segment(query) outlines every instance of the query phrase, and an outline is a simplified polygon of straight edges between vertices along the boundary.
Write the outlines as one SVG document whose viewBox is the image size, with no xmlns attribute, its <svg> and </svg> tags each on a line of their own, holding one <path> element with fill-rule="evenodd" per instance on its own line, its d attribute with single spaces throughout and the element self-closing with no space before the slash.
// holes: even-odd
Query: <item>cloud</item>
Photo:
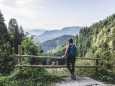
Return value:
<svg viewBox="0 0 115 86">
<path fill-rule="evenodd" d="M 5 18 L 6 22 L 7 25 L 9 21 L 12 17 L 13 18 L 17 19 L 19 25 L 21 25 L 25 28 L 23 29 L 32 28 L 30 29 L 37 28 L 54 29 L 61 29 L 62 27 L 80 25 L 78 26 L 83 26 L 90 25 L 94 22 L 104 18 L 109 15 L 113 13 L 115 8 L 115 6 L 111 0 L 111 3 L 106 2 L 102 7 L 101 3 L 99 6 L 99 2 L 98 0 L 95 4 L 93 0 L 91 3 L 87 1 L 87 6 L 84 0 L 73 0 L 75 1 L 67 0 L 0 0 L 0 8 Z M 102 2 L 101 0 L 100 2 Z M 93 2 L 93 6 L 92 5 Z M 92 7 L 90 7 L 91 5 Z M 103 1 L 104 3 L 104 0 Z"/>
<path fill-rule="evenodd" d="M 6 6 L 12 7 L 16 7 L 17 5 L 16 4 L 16 0 L 11 0 L 13 1 L 7 0 L 0 0 L 1 3 Z"/>
<path fill-rule="evenodd" d="M 16 18 L 20 25 L 21 25 L 29 27 L 28 23 L 31 21 L 33 22 L 30 23 L 35 23 L 32 21 L 36 18 L 35 17 L 34 15 L 35 11 L 34 11 L 32 6 L 34 5 L 30 4 L 31 2 L 32 4 L 32 0 L 13 0 L 12 2 L 9 0 L 0 0 L 0 7 L 5 18 L 7 24 L 9 23 L 7 22 L 11 19 L 9 18 Z"/>
<path fill-rule="evenodd" d="M 12 2 L 9 0 L 0 0 L 0 7 L 2 11 L 2 14 L 3 12 L 7 25 L 9 21 L 12 17 L 13 18 L 17 19 L 19 25 L 22 25 L 25 29 L 28 28 L 44 28 L 48 29 L 47 28 L 52 29 L 59 28 L 56 26 L 58 26 L 61 24 L 57 25 L 59 24 L 54 24 L 54 20 L 55 21 L 57 20 L 53 18 L 53 16 L 48 13 L 46 9 L 47 9 L 47 7 L 39 3 L 38 4 L 39 0 L 37 2 L 33 0 L 13 0 Z"/>
<path fill-rule="evenodd" d="M 39 7 L 42 9 L 46 9 L 46 7 L 44 6 Z"/>
<path fill-rule="evenodd" d="M 26 7 L 24 6 L 30 4 L 34 1 L 30 0 L 11 0 L 13 1 L 9 0 L 1 0 L 3 5 L 15 8 L 24 7 L 22 6 Z"/>
</svg>

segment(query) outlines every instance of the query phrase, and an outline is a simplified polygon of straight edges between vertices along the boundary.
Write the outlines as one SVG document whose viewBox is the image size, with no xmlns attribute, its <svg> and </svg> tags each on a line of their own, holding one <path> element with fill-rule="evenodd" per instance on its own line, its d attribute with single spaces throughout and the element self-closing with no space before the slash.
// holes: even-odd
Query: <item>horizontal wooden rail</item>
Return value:
<svg viewBox="0 0 115 86">
<path fill-rule="evenodd" d="M 101 58 L 89 58 L 79 57 L 75 59 L 87 60 L 101 60 Z"/>
<path fill-rule="evenodd" d="M 60 56 L 40 56 L 28 55 L 16 55 L 17 57 L 21 57 L 19 56 L 24 57 L 36 58 L 40 58 L 51 59 L 65 59 Z M 80 57 L 76 57 L 76 59 L 87 60 L 102 60 L 99 58 L 90 58 Z M 65 56 L 65 58 L 66 58 L 66 57 Z"/>
<path fill-rule="evenodd" d="M 64 58 L 60 56 L 42 56 L 28 55 L 22 55 L 22 48 L 20 44 L 18 47 L 18 55 L 16 55 L 16 56 L 18 60 L 18 64 L 14 66 L 20 68 L 24 67 L 28 67 L 41 68 L 67 68 L 67 65 L 31 65 L 23 64 L 23 62 L 22 62 L 24 57 L 34 58 L 47 59 L 52 59 L 52 60 L 56 59 L 57 60 L 58 59 L 63 60 L 67 58 L 65 56 Z M 98 58 L 92 58 L 80 57 L 76 57 L 76 59 L 81 60 L 93 60 L 95 62 L 94 65 L 75 65 L 76 68 L 95 68 L 97 72 L 97 70 L 98 68 L 102 66 L 99 65 L 99 60 L 101 60 L 101 59 L 97 57 Z"/>
<path fill-rule="evenodd" d="M 21 57 L 19 56 L 23 57 L 27 57 L 40 58 L 49 58 L 53 56 L 41 56 L 29 55 L 16 55 L 17 57 Z"/>
<path fill-rule="evenodd" d="M 43 68 L 67 68 L 67 65 L 17 65 L 14 67 L 30 67 Z M 75 65 L 76 68 L 99 68 L 101 66 L 97 66 L 85 65 Z"/>
</svg>

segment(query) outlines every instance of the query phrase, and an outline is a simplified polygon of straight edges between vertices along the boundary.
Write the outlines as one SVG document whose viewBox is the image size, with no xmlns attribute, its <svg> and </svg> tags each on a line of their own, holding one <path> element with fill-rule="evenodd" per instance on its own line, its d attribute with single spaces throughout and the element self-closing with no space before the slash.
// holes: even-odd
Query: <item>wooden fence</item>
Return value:
<svg viewBox="0 0 115 86">
<path fill-rule="evenodd" d="M 63 60 L 64 58 L 63 59 L 60 55 L 60 57 L 54 56 L 42 56 L 28 55 L 22 55 L 22 48 L 20 44 L 18 47 L 18 55 L 15 56 L 18 58 L 18 64 L 14 67 L 33 67 L 46 68 L 65 68 L 68 66 L 66 65 L 29 65 L 23 64 L 23 63 L 22 60 L 23 62 L 22 58 L 28 57 L 33 58 L 37 58 L 50 59 L 59 59 Z M 100 63 L 101 59 L 99 58 L 88 58 L 78 57 L 75 59 L 80 60 L 90 60 L 94 61 L 94 65 L 75 65 L 75 67 L 80 68 L 95 68 L 96 70 L 100 67 L 101 67 L 99 63 Z"/>
</svg>

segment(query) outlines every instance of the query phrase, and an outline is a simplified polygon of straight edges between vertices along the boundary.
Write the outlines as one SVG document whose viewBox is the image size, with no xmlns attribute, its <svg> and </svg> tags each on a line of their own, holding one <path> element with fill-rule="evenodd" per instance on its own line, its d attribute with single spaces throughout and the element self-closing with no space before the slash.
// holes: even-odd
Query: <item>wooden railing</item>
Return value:
<svg viewBox="0 0 115 86">
<path fill-rule="evenodd" d="M 58 59 L 63 60 L 64 58 L 63 59 L 60 55 L 60 57 L 54 56 L 42 56 L 28 55 L 22 55 L 22 48 L 20 44 L 18 47 L 18 55 L 15 56 L 18 57 L 18 64 L 14 67 L 21 67 L 19 68 L 24 67 L 33 67 L 46 68 L 65 68 L 68 66 L 64 65 L 29 65 L 23 64 L 22 60 L 23 61 L 22 59 L 26 57 L 34 58 L 38 58 L 49 59 Z M 94 61 L 94 65 L 75 65 L 75 67 L 80 68 L 95 68 L 96 70 L 101 66 L 99 64 L 101 59 L 99 58 L 88 58 L 78 57 L 75 59 L 80 60 L 90 60 Z"/>
</svg>

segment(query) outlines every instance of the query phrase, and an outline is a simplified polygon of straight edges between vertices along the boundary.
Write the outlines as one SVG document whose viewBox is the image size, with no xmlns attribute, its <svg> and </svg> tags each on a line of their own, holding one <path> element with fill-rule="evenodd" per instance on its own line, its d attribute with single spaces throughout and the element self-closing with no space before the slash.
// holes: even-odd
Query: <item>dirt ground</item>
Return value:
<svg viewBox="0 0 115 86">
<path fill-rule="evenodd" d="M 61 82 L 55 84 L 55 86 L 115 86 L 115 85 L 109 85 L 108 83 L 108 85 L 101 82 L 95 80 L 88 77 L 80 77 L 76 76 L 76 80 L 72 80 L 71 77 L 65 77 L 65 80 Z"/>
</svg>

